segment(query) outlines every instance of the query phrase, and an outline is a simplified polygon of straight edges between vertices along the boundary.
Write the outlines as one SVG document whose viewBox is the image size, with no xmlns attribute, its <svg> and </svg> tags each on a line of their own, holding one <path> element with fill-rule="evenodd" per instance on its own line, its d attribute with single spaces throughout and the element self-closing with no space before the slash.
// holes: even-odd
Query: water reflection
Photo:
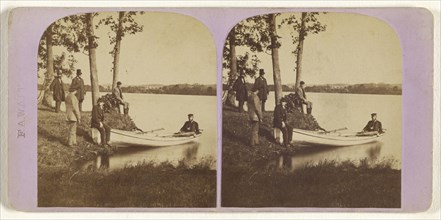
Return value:
<svg viewBox="0 0 441 220">
<path fill-rule="evenodd" d="M 362 159 L 367 158 L 373 161 L 378 159 L 381 154 L 381 151 L 383 144 L 382 142 L 374 142 L 367 144 L 344 147 L 336 147 L 314 146 L 309 147 L 302 150 L 294 155 L 290 155 L 285 153 L 280 156 L 278 160 L 270 162 L 267 167 L 269 168 L 272 167 L 277 166 L 278 169 L 289 170 L 293 171 L 300 168 L 310 165 L 315 165 L 322 161 L 333 161 L 343 161 L 349 159 L 356 162 Z"/>
<path fill-rule="evenodd" d="M 291 156 L 288 154 L 284 153 L 281 157 L 282 161 L 282 168 L 287 169 L 292 169 L 292 156 Z"/>
<path fill-rule="evenodd" d="M 200 147 L 200 143 L 190 143 L 186 144 L 159 148 L 137 147 L 120 148 L 116 154 L 110 155 L 103 154 L 98 156 L 93 160 L 87 162 L 81 167 L 84 169 L 110 169 L 108 170 L 119 169 L 128 166 L 133 166 L 145 162 L 151 162 L 158 163 L 167 161 L 176 166 L 180 161 L 187 165 L 193 165 L 199 162 L 201 157 L 198 155 Z M 215 170 L 215 167 L 211 168 Z"/>
<path fill-rule="evenodd" d="M 98 167 L 98 164 L 100 168 L 109 168 L 110 164 L 110 160 L 108 155 L 106 154 L 104 154 L 100 156 L 96 159 L 101 161 L 96 163 L 97 165 Z"/>
<path fill-rule="evenodd" d="M 367 156 L 368 154 L 369 159 L 374 160 L 378 159 L 379 155 L 380 155 L 381 151 L 382 144 L 378 144 L 380 145 L 376 145 L 371 147 L 366 150 Z"/>
<path fill-rule="evenodd" d="M 183 152 L 183 160 L 188 164 L 194 164 L 196 162 L 197 158 L 197 153 L 199 148 L 199 144 L 196 144 L 194 145 L 184 149 Z"/>
</svg>

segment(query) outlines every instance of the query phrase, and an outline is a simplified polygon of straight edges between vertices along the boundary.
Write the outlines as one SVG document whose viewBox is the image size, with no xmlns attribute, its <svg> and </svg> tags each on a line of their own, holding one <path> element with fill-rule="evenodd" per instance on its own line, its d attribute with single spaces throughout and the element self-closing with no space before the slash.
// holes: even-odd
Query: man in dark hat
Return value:
<svg viewBox="0 0 441 220">
<path fill-rule="evenodd" d="M 64 102 L 65 100 L 65 92 L 63 87 L 63 83 L 61 77 L 61 73 L 62 72 L 58 71 L 57 76 L 56 75 L 50 86 L 50 89 L 53 93 L 53 98 L 56 103 L 55 111 L 58 113 L 60 110 L 61 102 Z"/>
<path fill-rule="evenodd" d="M 81 69 L 77 69 L 76 74 L 77 76 L 73 79 L 69 90 L 70 92 L 75 90 L 77 91 L 76 96 L 78 100 L 79 106 L 79 110 L 82 111 L 82 104 L 84 100 L 84 97 L 86 93 L 84 85 L 84 81 L 81 77 L 82 74 Z"/>
<path fill-rule="evenodd" d="M 383 133 L 385 131 L 383 131 L 381 122 L 377 120 L 377 115 L 376 113 L 372 113 L 371 115 L 371 119 L 364 128 L 363 131 L 364 132 L 377 132 L 379 134 Z"/>
<path fill-rule="evenodd" d="M 281 98 L 281 99 L 279 103 L 275 108 L 274 112 L 273 127 L 281 130 L 283 135 L 283 145 L 287 147 L 290 143 L 292 139 L 292 134 L 293 130 L 291 126 L 288 125 L 287 117 L 287 113 L 285 107 L 287 101 L 285 98 Z"/>
<path fill-rule="evenodd" d="M 252 147 L 259 144 L 259 138 L 258 134 L 260 125 L 260 121 L 261 123 L 263 119 L 260 103 L 259 97 L 257 96 L 258 90 L 254 89 L 253 87 L 252 91 L 248 97 L 247 103 L 249 119 L 251 127 L 251 137 L 250 144 Z"/>
<path fill-rule="evenodd" d="M 245 80 L 245 74 L 242 69 L 242 72 L 241 70 L 240 75 L 236 80 L 233 86 L 234 92 L 235 90 L 236 99 L 239 103 L 239 104 L 238 108 L 239 112 L 243 112 L 243 106 L 246 100 L 247 100 L 248 94 L 247 88 Z"/>
<path fill-rule="evenodd" d="M 118 80 L 117 85 L 113 90 L 112 93 L 114 96 L 119 102 L 119 104 L 124 106 L 124 114 L 127 115 L 129 111 L 129 103 L 124 100 L 123 97 L 121 86 L 123 84 L 119 81 Z"/>
<path fill-rule="evenodd" d="M 188 133 L 189 132 L 193 132 L 195 134 L 200 134 L 201 132 L 199 128 L 198 124 L 195 120 L 194 122 L 194 115 L 190 113 L 189 115 L 188 113 L 188 121 L 186 121 L 180 130 L 180 132 Z"/>
<path fill-rule="evenodd" d="M 264 77 L 264 73 L 265 75 L 264 69 L 260 69 L 259 72 L 259 77 L 257 77 L 254 84 L 253 89 L 257 90 L 258 92 L 257 94 L 261 103 L 262 112 L 266 111 L 265 110 L 265 102 L 266 102 L 269 91 L 266 79 Z"/>
<path fill-rule="evenodd" d="M 111 128 L 107 125 L 104 122 L 104 111 L 103 109 L 104 101 L 99 99 L 97 102 L 97 105 L 93 106 L 92 113 L 91 123 L 91 127 L 99 130 L 101 138 L 101 145 L 105 146 L 110 144 L 108 144 L 110 140 L 110 134 Z"/>
<path fill-rule="evenodd" d="M 308 99 L 307 101 L 305 90 L 304 91 L 305 86 L 305 82 L 301 80 L 299 88 L 298 86 L 296 90 L 297 99 L 299 99 L 301 103 L 306 105 L 307 109 L 307 114 L 311 114 L 312 112 L 312 101 L 311 103 Z M 303 106 L 302 108 L 302 113 L 303 111 Z"/>
</svg>

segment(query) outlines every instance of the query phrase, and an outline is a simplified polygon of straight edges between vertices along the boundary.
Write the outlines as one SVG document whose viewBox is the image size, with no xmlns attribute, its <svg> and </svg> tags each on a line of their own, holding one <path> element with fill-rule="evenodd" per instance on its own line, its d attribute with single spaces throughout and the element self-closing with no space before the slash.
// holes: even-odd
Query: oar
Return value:
<svg viewBox="0 0 441 220">
<path fill-rule="evenodd" d="M 347 130 L 347 127 L 343 127 L 345 128 L 341 128 L 328 131 L 324 132 L 325 133 L 333 133 L 338 131 Z"/>
<path fill-rule="evenodd" d="M 152 133 L 152 132 L 164 130 L 164 128 L 158 128 L 160 129 L 155 129 L 147 131 L 141 131 L 143 130 L 139 129 L 142 133 Z"/>
</svg>

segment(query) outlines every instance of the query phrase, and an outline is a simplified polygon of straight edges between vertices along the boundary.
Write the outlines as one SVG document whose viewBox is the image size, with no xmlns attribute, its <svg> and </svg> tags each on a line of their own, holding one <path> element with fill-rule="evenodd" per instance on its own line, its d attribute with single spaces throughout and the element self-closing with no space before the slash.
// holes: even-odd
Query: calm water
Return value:
<svg viewBox="0 0 441 220">
<path fill-rule="evenodd" d="M 381 95 L 347 94 L 313 93 L 307 93 L 308 99 L 313 102 L 313 111 L 312 113 L 320 125 L 325 129 L 330 130 L 347 127 L 349 131 L 360 131 L 370 119 L 370 113 L 375 112 L 378 114 L 377 119 L 382 122 L 383 128 L 387 129 L 386 135 L 378 142 L 364 145 L 345 147 L 314 147 L 305 152 L 292 157 L 281 157 L 276 163 L 280 166 L 287 165 L 295 169 L 303 166 L 307 164 L 314 164 L 324 160 L 335 160 L 339 161 L 346 160 L 352 160 L 357 161 L 364 158 L 375 159 L 393 159 L 397 161 L 393 167 L 397 169 L 401 169 L 401 157 L 402 135 L 401 125 L 402 121 L 402 97 L 398 95 Z M 274 110 L 274 94 L 270 94 L 267 104 L 267 110 Z"/>
<path fill-rule="evenodd" d="M 103 166 L 109 167 L 109 169 L 121 168 L 127 165 L 134 165 L 144 161 L 148 162 L 153 161 L 157 163 L 168 161 L 176 165 L 181 160 L 190 165 L 198 162 L 205 158 L 213 160 L 212 169 L 216 168 L 217 124 L 217 100 L 215 96 L 198 96 L 176 95 L 148 94 L 137 94 L 129 93 L 124 95 L 126 101 L 130 103 L 130 115 L 138 127 L 145 131 L 161 128 L 165 129 L 159 133 L 169 133 L 178 131 L 187 119 L 187 113 L 194 113 L 194 120 L 198 122 L 200 129 L 203 129 L 203 134 L 198 143 L 193 143 L 182 145 L 155 148 L 147 147 L 135 147 L 119 148 L 117 154 L 107 157 L 100 156 L 94 161 L 90 162 L 84 166 L 94 165 L 98 167 Z M 90 111 L 92 107 L 89 93 L 83 104 L 83 111 Z"/>
</svg>

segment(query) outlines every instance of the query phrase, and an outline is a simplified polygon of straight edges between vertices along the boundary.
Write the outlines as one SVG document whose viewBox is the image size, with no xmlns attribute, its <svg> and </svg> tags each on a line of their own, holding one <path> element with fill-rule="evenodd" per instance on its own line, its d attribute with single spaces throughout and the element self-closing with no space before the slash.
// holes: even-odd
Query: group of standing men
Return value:
<svg viewBox="0 0 441 220">
<path fill-rule="evenodd" d="M 65 96 L 64 88 L 63 87 L 64 85 L 61 78 L 61 72 L 58 72 L 57 75 L 50 85 L 50 89 L 53 93 L 53 98 L 56 103 L 55 110 L 58 113 L 60 110 L 61 102 L 65 101 L 66 109 L 66 118 L 68 126 L 68 138 L 67 145 L 72 146 L 77 144 L 76 136 L 77 124 L 80 123 L 81 119 L 82 104 L 86 93 L 84 86 L 84 81 L 81 77 L 82 73 L 80 69 L 77 69 L 76 73 L 76 77 L 73 79 L 69 89 L 69 93 Z"/>
<path fill-rule="evenodd" d="M 259 127 L 263 117 L 262 112 L 265 112 L 265 105 L 269 92 L 268 84 L 264 76 L 265 74 L 264 69 L 259 69 L 259 77 L 257 77 L 250 93 L 248 91 L 246 84 L 244 71 L 241 73 L 233 85 L 233 89 L 236 95 L 236 99 L 239 103 L 238 108 L 239 112 L 243 112 L 243 106 L 246 100 L 248 110 L 249 120 L 251 124 L 251 146 L 259 144 L 259 140 L 258 135 Z M 292 137 L 292 127 L 287 124 L 287 113 L 285 107 L 287 100 L 283 97 L 275 108 L 274 112 L 273 127 L 281 130 L 283 134 L 284 145 L 288 145 L 291 141 Z M 311 114 L 312 110 L 312 102 L 306 99 L 306 94 L 304 88 L 305 84 L 302 80 L 299 87 L 296 90 L 297 99 L 303 111 L 303 105 L 306 105 L 307 109 L 307 114 Z"/>
<path fill-rule="evenodd" d="M 64 86 L 61 77 L 61 72 L 59 72 L 50 85 L 50 89 L 53 93 L 53 98 L 56 103 L 55 110 L 58 114 L 60 110 L 61 102 L 65 101 L 66 109 L 66 118 L 68 126 L 68 138 L 67 145 L 72 146 L 77 144 L 76 135 L 77 125 L 81 120 L 82 105 L 86 92 L 84 85 L 84 81 L 81 77 L 82 73 L 80 69 L 77 69 L 76 76 L 73 80 L 69 88 L 69 92 L 66 97 L 63 86 Z M 109 145 L 108 143 L 110 139 L 110 132 L 111 128 L 104 123 L 104 112 L 103 108 L 104 102 L 99 99 L 97 105 L 93 106 L 92 112 L 91 127 L 99 130 L 101 137 L 101 145 Z M 112 91 L 114 96 L 124 108 L 124 114 L 128 114 L 129 107 L 129 103 L 124 100 L 123 97 L 121 87 L 122 83 L 118 82 L 116 87 Z"/>
<path fill-rule="evenodd" d="M 53 93 L 53 98 L 56 103 L 55 110 L 58 113 L 60 110 L 61 102 L 62 102 L 66 101 L 65 96 L 66 98 L 65 94 L 63 86 L 64 86 L 63 82 L 61 78 L 61 72 L 58 72 L 51 84 L 50 89 Z M 84 81 L 81 77 L 82 73 L 80 69 L 77 69 L 76 75 L 77 75 L 72 81 L 71 86 L 70 84 L 69 92 L 75 92 L 75 97 L 77 98 L 79 111 L 83 110 L 82 109 L 82 103 L 83 103 L 86 92 L 84 85 Z"/>
<path fill-rule="evenodd" d="M 255 92 L 258 97 L 260 104 L 261 111 L 265 111 L 265 103 L 267 99 L 269 92 L 269 90 L 267 82 L 265 78 L 264 77 L 265 73 L 263 69 L 259 69 L 259 77 L 257 77 L 253 86 L 252 90 L 253 94 Z M 245 73 L 241 72 L 238 78 L 235 82 L 233 86 L 233 89 L 235 93 L 236 99 L 237 100 L 239 104 L 238 108 L 239 112 L 243 112 L 243 106 L 245 102 L 248 98 L 248 91 L 245 79 Z"/>
</svg>

